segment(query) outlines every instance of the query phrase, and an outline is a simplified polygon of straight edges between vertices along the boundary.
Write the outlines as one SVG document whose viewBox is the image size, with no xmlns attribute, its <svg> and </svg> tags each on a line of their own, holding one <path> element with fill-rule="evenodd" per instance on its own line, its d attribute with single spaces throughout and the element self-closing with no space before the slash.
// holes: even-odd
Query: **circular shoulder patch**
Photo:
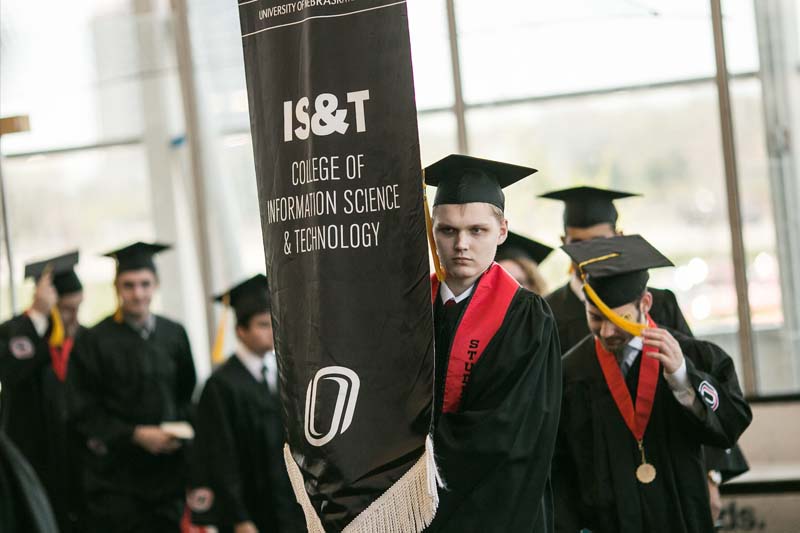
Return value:
<svg viewBox="0 0 800 533">
<path fill-rule="evenodd" d="M 698 390 L 703 400 L 710 406 L 713 411 L 716 411 L 719 406 L 719 396 L 717 391 L 708 381 L 704 381 L 699 384 Z"/>
<path fill-rule="evenodd" d="M 32 358 L 35 352 L 35 348 L 31 340 L 25 336 L 18 336 L 10 339 L 9 344 L 9 348 L 13 356 L 18 359 L 27 359 Z"/>
<path fill-rule="evenodd" d="M 187 506 L 194 512 L 200 513 L 208 511 L 212 506 L 214 498 L 214 493 L 209 487 L 199 487 L 190 491 L 187 496 Z"/>
</svg>

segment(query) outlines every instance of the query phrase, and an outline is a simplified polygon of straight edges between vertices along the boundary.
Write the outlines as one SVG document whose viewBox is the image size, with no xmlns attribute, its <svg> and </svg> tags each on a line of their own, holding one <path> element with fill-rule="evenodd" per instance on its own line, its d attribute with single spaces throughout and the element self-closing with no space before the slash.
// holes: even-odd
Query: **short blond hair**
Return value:
<svg viewBox="0 0 800 533">
<path fill-rule="evenodd" d="M 492 214 L 497 221 L 502 226 L 505 220 L 504 211 L 497 206 L 493 204 L 487 204 L 491 207 Z M 432 211 L 432 217 L 435 218 L 438 205 L 434 205 Z M 459 204 L 463 206 L 465 204 Z"/>
</svg>

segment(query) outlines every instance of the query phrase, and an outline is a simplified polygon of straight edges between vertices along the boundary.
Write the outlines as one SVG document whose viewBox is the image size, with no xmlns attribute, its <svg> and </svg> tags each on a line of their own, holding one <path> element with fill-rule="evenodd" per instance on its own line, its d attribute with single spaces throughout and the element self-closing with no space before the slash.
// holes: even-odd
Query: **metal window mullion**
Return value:
<svg viewBox="0 0 800 533">
<path fill-rule="evenodd" d="M 744 244 L 733 124 L 724 41 L 723 19 L 720 0 L 710 0 L 716 64 L 716 81 L 718 93 L 721 134 L 725 168 L 725 177 L 731 238 L 732 256 L 737 297 L 737 306 L 739 325 L 739 340 L 745 393 L 754 395 L 757 391 L 756 372 L 746 269 L 746 260 Z"/>
<path fill-rule="evenodd" d="M 465 113 L 465 105 L 463 96 L 461 70 L 456 17 L 455 11 L 454 0 L 446 0 L 446 4 L 451 61 L 454 93 L 454 104 L 453 109 L 456 114 L 458 150 L 465 154 L 469 152 Z"/>
<path fill-rule="evenodd" d="M 203 149 L 200 133 L 200 122 L 192 55 L 188 6 L 186 0 L 172 0 L 171 5 L 175 31 L 176 54 L 178 61 L 178 70 L 182 99 L 193 193 L 195 237 L 197 245 L 197 258 L 200 268 L 206 324 L 209 346 L 213 344 L 216 327 L 211 300 L 212 274 L 210 235 L 206 217 L 207 212 L 206 177 L 205 167 L 202 156 Z"/>
</svg>

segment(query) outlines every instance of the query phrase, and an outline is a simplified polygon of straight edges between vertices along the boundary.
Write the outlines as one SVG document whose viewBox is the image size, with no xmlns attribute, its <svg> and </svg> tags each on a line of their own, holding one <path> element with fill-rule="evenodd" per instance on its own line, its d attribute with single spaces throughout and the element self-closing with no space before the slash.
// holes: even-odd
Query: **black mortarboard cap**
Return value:
<svg viewBox="0 0 800 533">
<path fill-rule="evenodd" d="M 502 189 L 536 172 L 536 169 L 495 161 L 456 154 L 452 154 L 425 168 L 425 184 L 438 187 L 433 205 L 448 204 L 461 204 L 479 202 L 492 204 L 503 210 L 505 199 Z"/>
<path fill-rule="evenodd" d="M 495 259 L 498 261 L 509 259 L 515 259 L 522 257 L 529 259 L 539 264 L 553 251 L 553 248 L 534 240 L 513 232 L 509 231 L 506 241 L 498 247 Z"/>
<path fill-rule="evenodd" d="M 32 277 L 37 283 L 48 267 L 52 268 L 52 282 L 58 294 L 62 295 L 71 293 L 81 291 L 83 287 L 74 269 L 79 260 L 79 253 L 77 250 L 72 252 L 48 259 L 28 264 L 25 267 L 25 278 Z"/>
<path fill-rule="evenodd" d="M 646 288 L 649 278 L 648 269 L 661 267 L 674 266 L 672 262 L 639 235 L 596 239 L 565 245 L 563 249 L 579 267 L 579 271 L 586 276 L 585 281 L 592 287 L 603 302 L 610 307 L 614 308 L 634 301 L 640 297 Z"/>
<path fill-rule="evenodd" d="M 261 313 L 270 311 L 270 300 L 266 275 L 258 274 L 232 287 L 226 292 L 215 297 L 214 300 L 218 302 L 224 302 L 226 294 L 229 299 L 229 304 L 234 310 L 239 324 L 244 324 L 255 315 Z"/>
<path fill-rule="evenodd" d="M 153 259 L 154 255 L 170 248 L 172 246 L 158 243 L 151 243 L 137 242 L 135 243 L 102 255 L 114 258 L 117 263 L 117 274 L 124 272 L 133 270 L 148 269 L 155 273 L 156 269 Z"/>
<path fill-rule="evenodd" d="M 637 196 L 639 194 L 597 188 L 586 186 L 580 186 L 551 192 L 541 195 L 540 198 L 554 199 L 565 202 L 563 219 L 565 227 L 587 228 L 602 223 L 609 223 L 616 226 L 618 214 L 613 202 L 614 200 Z"/>
</svg>

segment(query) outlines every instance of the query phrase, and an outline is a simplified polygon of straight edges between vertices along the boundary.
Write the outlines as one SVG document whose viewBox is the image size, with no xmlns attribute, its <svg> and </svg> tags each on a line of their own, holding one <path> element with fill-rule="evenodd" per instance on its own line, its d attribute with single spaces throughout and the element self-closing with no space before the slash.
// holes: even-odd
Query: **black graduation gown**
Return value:
<svg viewBox="0 0 800 533">
<path fill-rule="evenodd" d="M 552 498 L 549 481 L 550 467 L 559 415 L 560 383 L 560 351 L 553 318 L 543 299 L 527 290 L 519 289 L 512 300 L 502 325 L 472 369 L 470 380 L 464 389 L 459 412 L 442 414 L 444 382 L 451 344 L 458 324 L 471 298 L 446 309 L 436 296 L 434 313 L 436 342 L 434 410 L 434 446 L 437 463 L 446 486 L 440 490 L 440 505 L 429 531 L 442 532 L 544 532 L 552 530 Z"/>
<path fill-rule="evenodd" d="M 193 522 L 202 525 L 217 525 L 221 533 L 232 531 L 235 523 L 251 520 L 261 533 L 298 532 L 306 529 L 301 508 L 296 502 L 288 477 L 283 457 L 284 434 L 279 396 L 264 383 L 256 380 L 235 354 L 215 371 L 206 383 L 199 401 L 196 418 L 196 433 L 192 451 L 192 489 L 210 489 L 212 495 L 209 509 L 193 509 Z"/>
<path fill-rule="evenodd" d="M 43 337 L 39 337 L 30 318 L 23 313 L 0 325 L 0 382 L 3 388 L 0 404 L 0 425 L 34 469 L 46 491 L 62 533 L 81 530 L 80 520 L 83 514 L 82 491 L 80 484 L 82 450 L 79 440 L 67 425 L 66 385 L 60 381 L 53 370 L 48 339 L 51 331 L 49 327 Z M 86 330 L 80 326 L 76 334 L 76 346 Z M 74 347 L 71 356 L 76 352 Z"/>
<path fill-rule="evenodd" d="M 590 335 L 584 305 L 571 289 L 568 283 L 546 297 L 557 321 L 562 353 L 566 353 L 579 342 Z M 665 289 L 647 288 L 653 296 L 653 303 L 649 314 L 656 324 L 692 337 L 692 332 L 679 306 L 674 293 Z M 720 471 L 725 482 L 747 471 L 749 467 L 738 445 L 725 449 L 709 447 L 704 449 L 706 469 Z"/>
<path fill-rule="evenodd" d="M 4 533 L 58 533 L 59 530 L 46 494 L 34 471 L 4 432 L 0 430 L 0 530 Z"/>
<path fill-rule="evenodd" d="M 186 421 L 191 419 L 191 396 L 196 383 L 195 371 L 188 338 L 183 326 L 157 315 L 154 330 L 146 340 L 128 325 L 108 317 L 89 330 L 70 361 L 67 383 L 70 418 L 86 444 L 85 485 L 90 518 L 95 531 L 161 531 L 180 520 L 185 480 L 183 448 L 172 454 L 153 455 L 132 442 L 135 425 L 157 425 L 165 421 Z"/>
<path fill-rule="evenodd" d="M 587 321 L 584 303 L 578 298 L 568 283 L 551 293 L 545 298 L 551 309 L 557 323 L 558 331 L 562 354 L 567 352 L 590 334 Z M 687 336 L 692 336 L 691 330 L 681 311 L 674 293 L 666 289 L 647 288 L 653 294 L 653 303 L 649 314 L 656 323 L 665 327 L 678 331 Z"/>
<path fill-rule="evenodd" d="M 688 377 L 696 392 L 705 381 L 715 389 L 719 400 L 716 410 L 698 394 L 704 413 L 702 421 L 676 400 L 664 377 L 660 372 L 651 417 L 644 436 L 644 446 L 648 461 L 658 470 L 656 480 L 648 485 L 638 483 L 634 472 L 642 460 L 635 439 L 626 425 L 610 393 L 595 353 L 594 339 L 590 336 L 563 357 L 564 383 L 559 438 L 553 463 L 553 481 L 556 504 L 556 531 L 574 533 L 586 527 L 594 533 L 705 533 L 713 531 L 701 444 L 725 448 L 732 446 L 751 421 L 751 412 L 741 393 L 732 360 L 718 346 L 673 332 L 685 355 Z M 636 390 L 641 355 L 626 377 L 629 390 Z"/>
</svg>

